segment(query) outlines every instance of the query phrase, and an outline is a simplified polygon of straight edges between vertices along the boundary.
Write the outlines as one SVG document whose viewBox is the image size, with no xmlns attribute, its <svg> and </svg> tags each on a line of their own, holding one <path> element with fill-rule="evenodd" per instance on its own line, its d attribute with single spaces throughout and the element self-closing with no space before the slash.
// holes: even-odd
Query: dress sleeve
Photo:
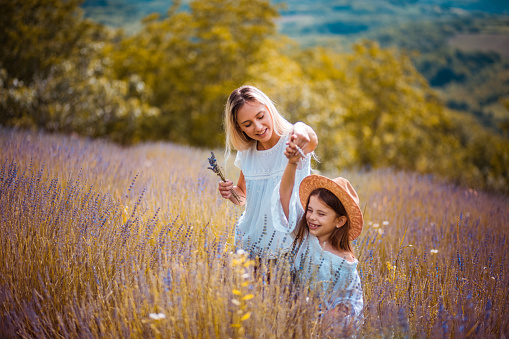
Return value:
<svg viewBox="0 0 509 339">
<path fill-rule="evenodd" d="M 234 163 L 234 165 L 238 168 L 242 170 L 242 151 L 237 151 L 236 156 Z"/>
<path fill-rule="evenodd" d="M 295 229 L 299 220 L 302 216 L 304 211 L 301 206 L 299 199 L 298 190 L 298 186 L 294 187 L 290 201 L 289 208 L 289 218 L 287 219 L 283 210 L 282 205 L 280 199 L 280 181 L 276 186 L 273 192 L 271 199 L 271 211 L 273 223 L 275 229 L 280 232 L 287 233 L 292 233 Z"/>
</svg>

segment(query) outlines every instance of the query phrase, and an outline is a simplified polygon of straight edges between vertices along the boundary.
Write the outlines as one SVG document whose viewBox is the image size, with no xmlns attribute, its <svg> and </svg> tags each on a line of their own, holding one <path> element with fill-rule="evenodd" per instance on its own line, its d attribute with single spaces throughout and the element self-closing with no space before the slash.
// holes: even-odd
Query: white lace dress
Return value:
<svg viewBox="0 0 509 339">
<path fill-rule="evenodd" d="M 346 320 L 359 319 L 363 306 L 363 299 L 361 283 L 357 269 L 358 261 L 350 262 L 330 252 L 323 250 L 315 236 L 309 233 L 304 240 L 293 248 L 292 255 L 292 267 L 298 277 L 299 285 L 308 286 L 318 294 L 323 303 L 324 310 L 330 310 L 341 304 L 346 305 L 351 312 Z M 298 188 L 293 189 L 289 207 L 289 218 L 287 219 L 280 204 L 279 183 L 274 189 L 271 201 L 273 218 L 276 229 L 294 240 L 293 232 L 304 212 L 299 199 Z"/>
<path fill-rule="evenodd" d="M 285 233 L 277 232 L 274 224 L 280 222 L 280 219 L 273 220 L 271 212 L 271 198 L 275 187 L 279 184 L 288 161 L 284 153 L 289 135 L 283 135 L 275 146 L 267 150 L 256 150 L 256 144 L 246 151 L 239 151 L 236 156 L 235 165 L 242 170 L 246 181 L 246 198 L 245 210 L 238 221 L 236 226 L 235 243 L 237 248 L 242 248 L 253 256 L 258 256 L 269 259 L 276 258 L 283 252 L 289 251 L 293 240 Z M 298 187 L 303 178 L 310 174 L 310 163 L 311 155 L 307 155 L 300 163 L 297 170 L 295 187 Z M 279 228 L 284 227 L 280 224 Z"/>
</svg>

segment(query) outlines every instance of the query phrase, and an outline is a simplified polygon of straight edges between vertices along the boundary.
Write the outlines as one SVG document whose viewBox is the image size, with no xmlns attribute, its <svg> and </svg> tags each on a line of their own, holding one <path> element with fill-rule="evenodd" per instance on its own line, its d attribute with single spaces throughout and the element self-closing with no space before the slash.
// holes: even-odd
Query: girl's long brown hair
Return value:
<svg viewBox="0 0 509 339">
<path fill-rule="evenodd" d="M 349 239 L 350 223 L 346 210 L 340 200 L 330 191 L 324 188 L 319 188 L 312 191 L 307 200 L 305 208 L 305 212 L 298 224 L 296 232 L 295 244 L 300 244 L 309 231 L 306 218 L 309 201 L 311 196 L 316 196 L 324 203 L 337 213 L 338 216 L 347 216 L 347 221 L 343 226 L 335 229 L 330 237 L 330 242 L 334 249 L 352 252 Z"/>
</svg>

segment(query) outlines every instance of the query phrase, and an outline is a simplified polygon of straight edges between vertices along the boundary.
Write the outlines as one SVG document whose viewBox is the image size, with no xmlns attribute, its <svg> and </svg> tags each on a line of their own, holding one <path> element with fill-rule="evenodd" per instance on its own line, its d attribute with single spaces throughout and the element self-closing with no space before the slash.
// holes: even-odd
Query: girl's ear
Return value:
<svg viewBox="0 0 509 339">
<path fill-rule="evenodd" d="M 339 228 L 345 225 L 347 221 L 348 220 L 346 216 L 338 216 L 336 219 L 336 228 Z"/>
</svg>

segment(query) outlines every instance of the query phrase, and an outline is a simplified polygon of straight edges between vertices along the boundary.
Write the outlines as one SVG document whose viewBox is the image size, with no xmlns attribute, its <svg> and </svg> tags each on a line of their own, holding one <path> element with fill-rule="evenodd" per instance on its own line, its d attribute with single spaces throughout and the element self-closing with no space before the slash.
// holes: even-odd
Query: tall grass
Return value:
<svg viewBox="0 0 509 339">
<path fill-rule="evenodd" d="M 337 329 L 329 332 L 320 325 L 319 307 L 309 292 L 293 290 L 285 261 L 278 261 L 279 270 L 264 265 L 255 272 L 251 261 L 243 253 L 232 253 L 233 227 L 242 210 L 222 200 L 217 192 L 217 177 L 207 170 L 209 151 L 163 143 L 148 143 L 125 149 L 102 141 L 0 129 L 0 332 L 9 337 L 188 337 L 205 338 L 241 337 L 256 338 L 345 336 L 350 334 Z M 503 337 L 509 335 L 509 280 L 507 235 L 509 227 L 509 199 L 455 186 L 426 177 L 386 170 L 367 173 L 351 172 L 325 174 L 346 176 L 358 190 L 366 222 L 364 231 L 355 243 L 364 294 L 364 320 L 357 334 L 361 337 Z M 238 173 L 229 161 L 227 175 L 234 180 Z"/>
</svg>

